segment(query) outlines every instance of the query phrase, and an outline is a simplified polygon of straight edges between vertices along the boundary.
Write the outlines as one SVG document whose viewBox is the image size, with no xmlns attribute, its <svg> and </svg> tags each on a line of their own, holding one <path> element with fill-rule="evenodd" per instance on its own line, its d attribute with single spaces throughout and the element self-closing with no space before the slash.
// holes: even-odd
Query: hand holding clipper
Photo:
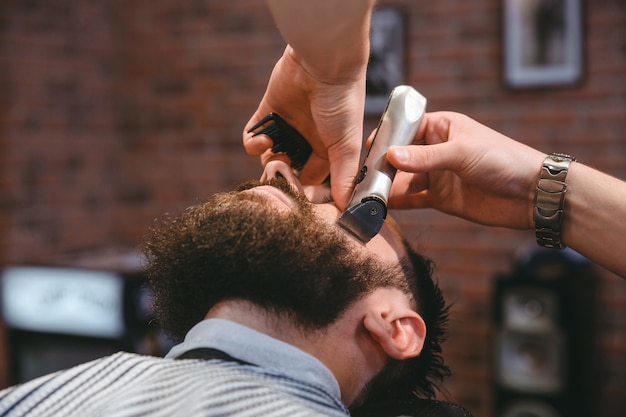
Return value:
<svg viewBox="0 0 626 417">
<path fill-rule="evenodd" d="M 385 110 L 380 120 L 377 132 L 373 140 L 362 167 L 356 179 L 355 190 L 346 210 L 342 214 L 338 221 L 340 225 L 364 243 L 367 242 L 379 232 L 383 225 L 387 214 L 387 201 L 396 170 L 387 160 L 387 150 L 392 145 L 409 145 L 416 134 L 425 112 L 427 99 L 410 86 L 398 86 L 392 91 Z"/>
</svg>

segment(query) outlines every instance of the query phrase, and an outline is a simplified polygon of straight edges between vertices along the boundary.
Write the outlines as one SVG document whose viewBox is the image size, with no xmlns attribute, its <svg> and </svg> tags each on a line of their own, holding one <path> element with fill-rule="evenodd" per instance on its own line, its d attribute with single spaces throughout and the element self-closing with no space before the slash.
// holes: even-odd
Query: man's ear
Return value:
<svg viewBox="0 0 626 417">
<path fill-rule="evenodd" d="M 399 303 L 388 306 L 388 308 L 376 308 L 368 311 L 363 320 L 363 324 L 374 340 L 376 340 L 387 355 L 392 358 L 401 360 L 411 358 L 419 355 L 423 347 L 426 334 L 426 327 L 423 319 L 418 313 L 403 305 L 403 303 Z"/>
</svg>

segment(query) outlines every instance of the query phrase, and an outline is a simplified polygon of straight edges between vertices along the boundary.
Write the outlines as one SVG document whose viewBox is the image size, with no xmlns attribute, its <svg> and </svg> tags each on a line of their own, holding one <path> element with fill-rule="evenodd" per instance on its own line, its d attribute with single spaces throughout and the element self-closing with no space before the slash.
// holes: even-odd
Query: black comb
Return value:
<svg viewBox="0 0 626 417">
<path fill-rule="evenodd" d="M 275 113 L 270 113 L 252 127 L 247 133 L 254 132 L 253 137 L 262 134 L 271 138 L 273 142 L 272 152 L 277 153 L 285 153 L 290 159 L 291 163 L 291 167 L 297 171 L 301 171 L 304 165 L 309 158 L 312 151 L 311 146 L 301 134 L 287 123 L 282 117 Z"/>
</svg>

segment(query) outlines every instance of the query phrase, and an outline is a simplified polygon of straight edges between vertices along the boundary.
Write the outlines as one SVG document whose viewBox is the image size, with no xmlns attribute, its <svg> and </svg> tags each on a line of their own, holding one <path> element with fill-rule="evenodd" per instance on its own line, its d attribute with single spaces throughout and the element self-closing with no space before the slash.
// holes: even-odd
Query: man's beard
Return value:
<svg viewBox="0 0 626 417">
<path fill-rule="evenodd" d="M 358 396 L 350 405 L 351 410 L 355 410 L 361 407 L 366 410 L 369 404 L 374 404 L 379 401 L 384 401 L 390 398 L 407 400 L 414 397 L 413 387 L 414 387 L 413 381 L 416 377 L 415 373 L 420 371 L 412 365 L 420 359 L 417 358 L 399 360 L 389 359 L 385 367 L 367 383 Z"/>
<path fill-rule="evenodd" d="M 217 303 L 229 299 L 247 300 L 273 313 L 281 314 L 293 319 L 293 323 L 305 328 L 320 329 L 334 322 L 352 303 L 380 286 L 388 286 L 398 280 L 398 271 L 372 256 L 359 255 L 348 237 L 334 225 L 317 218 L 306 198 L 293 191 L 287 182 L 279 178 L 268 182 L 293 197 L 298 207 L 289 213 L 278 211 L 265 196 L 253 193 L 232 192 L 214 195 L 207 203 L 192 207 L 180 217 L 154 231 L 147 244 L 148 273 L 157 294 L 155 308 L 162 326 L 178 337 L 182 337 L 190 327 L 202 319 L 208 310 Z M 254 182 L 243 185 L 240 189 L 247 189 L 263 183 Z"/>
<path fill-rule="evenodd" d="M 398 267 L 355 249 L 354 242 L 336 226 L 317 218 L 305 197 L 294 192 L 286 181 L 277 179 L 269 182 L 293 197 L 297 207 L 290 212 L 277 210 L 267 198 L 259 194 L 235 192 L 217 194 L 206 203 L 194 206 L 178 217 L 167 219 L 149 235 L 143 247 L 146 258 L 146 272 L 156 296 L 155 312 L 161 328 L 180 340 L 193 325 L 203 320 L 209 310 L 217 303 L 231 299 L 247 300 L 290 321 L 305 330 L 322 329 L 331 324 L 354 302 L 380 287 L 391 287 L 415 294 L 416 279 L 419 275 L 432 286 L 429 263 L 424 258 L 420 261 L 413 260 L 399 271 Z M 362 396 L 367 405 L 371 400 L 410 398 L 414 389 L 421 389 L 431 396 L 430 378 L 439 379 L 440 369 L 447 370 L 438 356 L 439 339 L 435 339 L 430 358 L 425 357 L 426 363 L 435 360 L 434 372 L 428 363 L 421 365 L 417 358 L 405 361 L 390 361 L 380 374 L 370 381 Z M 442 309 L 444 323 L 446 311 L 439 291 L 426 288 L 425 293 L 438 295 L 430 308 L 436 310 L 430 321 L 430 331 L 442 324 L 440 316 Z M 246 189 L 262 184 L 257 181 L 241 186 Z M 424 299 L 421 304 L 430 304 L 430 299 Z"/>
</svg>

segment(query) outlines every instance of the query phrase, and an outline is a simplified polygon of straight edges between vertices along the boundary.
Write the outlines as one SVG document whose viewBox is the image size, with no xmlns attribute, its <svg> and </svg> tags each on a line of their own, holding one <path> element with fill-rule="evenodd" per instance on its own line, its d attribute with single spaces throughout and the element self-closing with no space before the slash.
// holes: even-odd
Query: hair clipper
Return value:
<svg viewBox="0 0 626 417">
<path fill-rule="evenodd" d="M 357 175 L 355 188 L 347 209 L 343 212 L 338 221 L 340 225 L 365 244 L 380 231 L 387 215 L 387 202 L 392 183 L 397 170 L 388 162 L 386 157 L 388 148 L 394 145 L 407 145 L 411 143 L 424 116 L 427 102 L 426 98 L 410 86 L 397 86 L 391 93 L 385 110 L 382 115 L 376 133 L 359 174 Z"/>
</svg>

